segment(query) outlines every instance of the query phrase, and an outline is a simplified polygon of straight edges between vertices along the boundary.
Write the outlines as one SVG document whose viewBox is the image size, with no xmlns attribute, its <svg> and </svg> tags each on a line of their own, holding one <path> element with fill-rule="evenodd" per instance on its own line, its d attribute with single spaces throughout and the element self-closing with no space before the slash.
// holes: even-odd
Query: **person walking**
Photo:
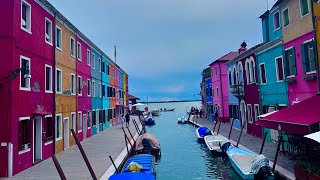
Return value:
<svg viewBox="0 0 320 180">
<path fill-rule="evenodd" d="M 129 113 L 127 113 L 125 117 L 126 123 L 126 127 L 129 127 L 129 123 L 130 119 Z"/>
<path fill-rule="evenodd" d="M 122 115 L 121 120 L 121 127 L 123 128 L 124 127 L 124 123 L 126 120 L 125 121 L 125 117 L 126 116 Z"/>
</svg>

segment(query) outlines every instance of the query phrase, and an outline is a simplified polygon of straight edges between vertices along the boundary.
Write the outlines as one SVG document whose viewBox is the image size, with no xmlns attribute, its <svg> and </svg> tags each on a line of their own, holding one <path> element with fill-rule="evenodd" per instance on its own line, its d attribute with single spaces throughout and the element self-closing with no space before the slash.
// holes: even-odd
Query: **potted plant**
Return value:
<svg viewBox="0 0 320 180">
<path fill-rule="evenodd" d="M 320 180 L 320 169 L 319 165 L 314 165 L 316 166 L 310 166 L 308 176 L 308 180 Z"/>
<path fill-rule="evenodd" d="M 308 176 L 308 163 L 304 161 L 297 161 L 294 167 L 294 170 L 295 176 L 297 180 L 303 180 L 307 178 Z"/>
</svg>

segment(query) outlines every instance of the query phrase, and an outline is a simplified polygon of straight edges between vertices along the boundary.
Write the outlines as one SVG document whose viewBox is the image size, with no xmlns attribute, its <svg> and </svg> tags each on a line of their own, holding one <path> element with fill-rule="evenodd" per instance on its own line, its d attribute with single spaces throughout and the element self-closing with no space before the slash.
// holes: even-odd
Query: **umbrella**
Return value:
<svg viewBox="0 0 320 180">
<path fill-rule="evenodd" d="M 144 104 L 140 103 L 138 103 L 133 105 L 131 106 L 144 106 Z"/>
<path fill-rule="evenodd" d="M 316 141 L 320 143 L 320 131 L 318 132 L 307 135 L 303 136 L 305 137 Z"/>
</svg>

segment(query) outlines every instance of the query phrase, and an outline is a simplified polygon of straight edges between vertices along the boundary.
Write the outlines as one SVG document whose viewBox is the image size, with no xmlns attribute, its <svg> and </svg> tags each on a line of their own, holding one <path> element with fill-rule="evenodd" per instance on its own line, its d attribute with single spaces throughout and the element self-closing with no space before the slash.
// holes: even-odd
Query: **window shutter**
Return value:
<svg viewBox="0 0 320 180">
<path fill-rule="evenodd" d="M 284 65 L 285 75 L 288 76 L 289 76 L 290 72 L 290 71 L 289 67 L 290 69 L 289 64 L 289 53 L 288 52 L 290 51 L 285 51 L 285 58 L 284 56 L 285 61 Z"/>
<path fill-rule="evenodd" d="M 296 59 L 295 48 L 292 48 L 293 59 L 292 60 L 292 70 L 293 74 L 291 75 L 296 75 L 297 73 L 296 63 Z"/>
<path fill-rule="evenodd" d="M 307 55 L 309 54 L 306 52 L 307 48 L 306 49 L 305 44 L 301 44 L 301 56 L 302 60 L 303 72 L 305 73 L 309 71 L 308 69 L 309 65 L 307 64 L 309 64 L 309 60 Z"/>
</svg>

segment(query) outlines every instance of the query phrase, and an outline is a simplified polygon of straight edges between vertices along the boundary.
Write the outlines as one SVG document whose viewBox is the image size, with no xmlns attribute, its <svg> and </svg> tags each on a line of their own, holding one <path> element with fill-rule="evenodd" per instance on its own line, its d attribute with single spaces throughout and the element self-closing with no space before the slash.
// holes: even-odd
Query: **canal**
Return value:
<svg viewBox="0 0 320 180">
<path fill-rule="evenodd" d="M 232 168 L 228 158 L 226 157 L 213 157 L 204 143 L 198 143 L 195 133 L 195 127 L 190 124 L 177 124 L 177 118 L 186 115 L 186 107 L 190 108 L 192 106 L 199 108 L 201 106 L 200 102 L 180 102 L 178 103 L 161 103 L 149 104 L 149 110 L 164 108 L 175 108 L 175 112 L 162 112 L 159 117 L 155 117 L 156 125 L 151 127 L 147 127 L 148 132 L 155 135 L 160 140 L 162 155 L 161 159 L 156 166 L 156 176 L 157 180 L 183 179 L 240 179 Z"/>
</svg>

